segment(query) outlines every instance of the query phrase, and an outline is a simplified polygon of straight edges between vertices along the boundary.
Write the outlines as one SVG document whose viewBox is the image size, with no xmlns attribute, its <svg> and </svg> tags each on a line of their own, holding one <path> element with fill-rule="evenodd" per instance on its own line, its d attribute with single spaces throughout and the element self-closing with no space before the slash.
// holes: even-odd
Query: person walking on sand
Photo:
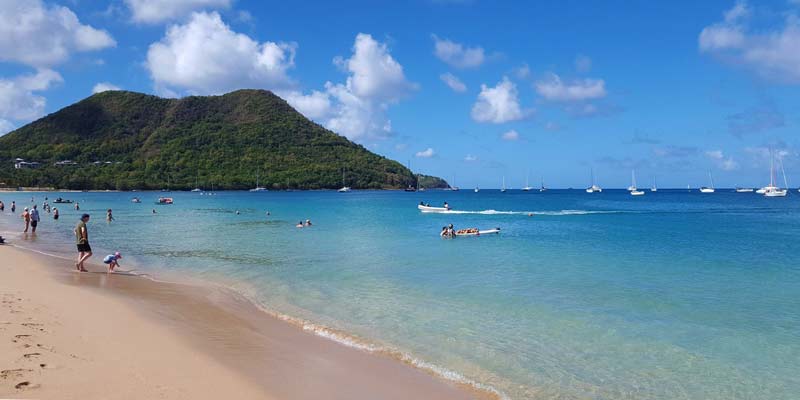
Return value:
<svg viewBox="0 0 800 400">
<path fill-rule="evenodd" d="M 37 205 L 34 204 L 32 209 L 29 214 L 30 214 L 30 222 L 32 230 L 32 233 L 36 233 L 36 231 L 40 218 L 39 212 L 37 208 Z"/>
<path fill-rule="evenodd" d="M 26 233 L 28 232 L 30 224 L 30 214 L 27 207 L 25 207 L 21 216 L 24 222 L 25 227 L 23 232 Z"/>
<path fill-rule="evenodd" d="M 75 232 L 77 248 L 79 254 L 78 257 L 78 261 L 75 265 L 78 272 L 88 272 L 84 267 L 84 262 L 93 255 L 88 239 L 88 234 L 87 225 L 86 225 L 90 218 L 89 214 L 83 214 L 74 231 Z"/>
</svg>

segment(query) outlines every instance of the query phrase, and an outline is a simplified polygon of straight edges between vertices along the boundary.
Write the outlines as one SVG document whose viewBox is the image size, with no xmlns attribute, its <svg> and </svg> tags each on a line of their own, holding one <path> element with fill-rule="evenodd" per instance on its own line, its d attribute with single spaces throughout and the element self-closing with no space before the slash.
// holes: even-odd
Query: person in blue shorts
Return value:
<svg viewBox="0 0 800 400">
<path fill-rule="evenodd" d="M 120 252 L 116 252 L 112 255 L 108 255 L 103 259 L 103 263 L 108 265 L 108 273 L 109 273 L 113 272 L 115 268 L 119 266 L 119 259 L 121 259 L 122 258 Z"/>
</svg>

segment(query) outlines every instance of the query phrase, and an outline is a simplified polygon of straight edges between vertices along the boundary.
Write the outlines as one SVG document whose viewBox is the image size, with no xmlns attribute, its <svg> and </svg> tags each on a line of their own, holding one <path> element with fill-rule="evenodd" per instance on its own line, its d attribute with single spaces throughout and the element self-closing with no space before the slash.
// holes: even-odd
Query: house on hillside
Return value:
<svg viewBox="0 0 800 400">
<path fill-rule="evenodd" d="M 40 163 L 38 162 L 32 162 L 24 161 L 26 160 L 20 158 L 16 158 L 15 160 L 15 164 L 14 165 L 15 169 L 35 169 L 40 167 Z"/>
<path fill-rule="evenodd" d="M 64 160 L 53 163 L 56 166 L 73 166 L 78 165 L 78 163 L 70 160 Z"/>
</svg>

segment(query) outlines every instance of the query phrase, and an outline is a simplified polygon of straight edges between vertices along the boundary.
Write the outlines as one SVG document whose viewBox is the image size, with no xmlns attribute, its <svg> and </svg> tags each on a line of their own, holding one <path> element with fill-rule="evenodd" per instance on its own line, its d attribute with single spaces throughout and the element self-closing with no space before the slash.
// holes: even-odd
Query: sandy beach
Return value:
<svg viewBox="0 0 800 400">
<path fill-rule="evenodd" d="M 158 282 L 124 274 L 106 275 L 98 265 L 88 267 L 93 273 L 72 273 L 68 261 L 7 246 L 0 247 L 0 398 L 83 399 L 123 399 L 146 398 L 175 399 L 410 399 L 479 399 L 493 396 L 433 376 L 387 356 L 360 351 L 320 337 L 262 312 L 249 302 L 221 289 Z"/>
</svg>

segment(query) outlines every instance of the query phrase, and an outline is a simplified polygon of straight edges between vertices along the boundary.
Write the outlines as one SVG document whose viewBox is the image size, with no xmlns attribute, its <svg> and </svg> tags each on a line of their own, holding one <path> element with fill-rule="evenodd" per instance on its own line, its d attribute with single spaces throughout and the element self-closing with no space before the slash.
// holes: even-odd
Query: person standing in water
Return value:
<svg viewBox="0 0 800 400">
<path fill-rule="evenodd" d="M 0 212 L 4 211 L 5 207 L 5 205 L 1 200 L 0 202 Z"/>
<path fill-rule="evenodd" d="M 77 203 L 76 201 L 74 206 L 75 210 L 80 210 L 80 207 L 78 201 Z"/>
<path fill-rule="evenodd" d="M 30 214 L 27 207 L 25 207 L 21 216 L 24 222 L 25 227 L 23 232 L 27 234 L 30 224 Z"/>
<path fill-rule="evenodd" d="M 58 209 L 54 207 L 53 210 L 53 218 L 54 220 L 58 220 L 59 218 L 59 213 Z"/>
<path fill-rule="evenodd" d="M 11 212 L 14 213 L 16 209 L 16 205 L 15 201 L 12 201 L 11 206 Z"/>
<path fill-rule="evenodd" d="M 107 212 L 107 222 L 110 222 L 114 220 L 112 213 L 112 209 L 108 209 Z"/>
<path fill-rule="evenodd" d="M 32 209 L 30 212 L 30 222 L 32 230 L 32 233 L 35 233 L 39 222 L 40 221 L 40 217 L 38 209 L 37 210 L 37 205 L 34 204 Z"/>
<path fill-rule="evenodd" d="M 84 262 L 93 255 L 88 239 L 88 234 L 87 225 L 86 225 L 90 218 L 89 214 L 83 214 L 74 231 L 75 232 L 77 249 L 79 254 L 78 257 L 78 261 L 75 265 L 77 270 L 80 272 L 88 272 L 84 267 Z"/>
</svg>

